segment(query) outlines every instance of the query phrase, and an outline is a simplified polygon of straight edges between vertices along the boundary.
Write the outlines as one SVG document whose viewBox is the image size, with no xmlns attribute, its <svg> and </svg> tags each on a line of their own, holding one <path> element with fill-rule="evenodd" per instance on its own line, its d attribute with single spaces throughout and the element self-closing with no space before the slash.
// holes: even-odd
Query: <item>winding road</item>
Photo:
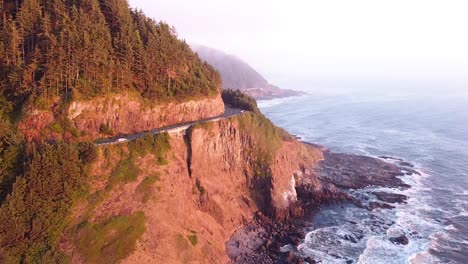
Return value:
<svg viewBox="0 0 468 264">
<path fill-rule="evenodd" d="M 102 139 L 95 141 L 96 145 L 109 145 L 123 143 L 141 138 L 147 135 L 153 135 L 166 132 L 172 134 L 179 133 L 188 129 L 193 125 L 216 121 L 229 118 L 234 116 L 241 115 L 245 110 L 230 107 L 226 105 L 224 114 L 217 116 L 190 122 L 173 125 L 159 128 L 148 131 L 143 132 L 129 135 L 123 135 L 119 137 L 107 139 Z"/>
</svg>

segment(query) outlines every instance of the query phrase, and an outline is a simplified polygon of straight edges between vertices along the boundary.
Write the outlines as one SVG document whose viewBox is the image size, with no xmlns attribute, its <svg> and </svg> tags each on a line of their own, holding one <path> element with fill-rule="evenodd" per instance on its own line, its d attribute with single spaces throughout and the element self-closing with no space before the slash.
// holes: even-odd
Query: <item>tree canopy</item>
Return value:
<svg viewBox="0 0 468 264">
<path fill-rule="evenodd" d="M 215 94 L 221 85 L 220 76 L 211 66 L 201 60 L 190 48 L 186 42 L 178 39 L 175 30 L 163 22 L 157 22 L 147 17 L 140 11 L 130 9 L 126 0 L 2 0 L 0 5 L 0 96 L 18 104 L 24 102 L 27 98 L 46 100 L 59 97 L 67 99 L 76 96 L 88 98 L 111 92 L 126 90 L 133 90 L 150 99 L 159 100 L 175 97 L 179 98 Z"/>
</svg>

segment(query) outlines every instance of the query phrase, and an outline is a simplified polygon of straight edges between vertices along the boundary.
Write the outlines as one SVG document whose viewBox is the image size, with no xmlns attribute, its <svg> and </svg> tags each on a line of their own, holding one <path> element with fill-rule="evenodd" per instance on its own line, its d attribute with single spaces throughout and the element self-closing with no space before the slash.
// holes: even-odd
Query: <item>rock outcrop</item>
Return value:
<svg viewBox="0 0 468 264">
<path fill-rule="evenodd" d="M 115 134 L 131 134 L 149 130 L 170 125 L 193 121 L 220 115 L 224 113 L 224 104 L 220 95 L 182 102 L 175 102 L 163 103 L 155 105 L 145 105 L 145 102 L 140 98 L 133 98 L 128 95 L 120 95 L 110 96 L 112 97 L 94 99 L 89 101 L 76 101 L 71 104 L 68 110 L 68 117 L 80 131 L 84 131 L 88 137 L 97 137 L 100 133 L 100 129 L 103 124 Z"/>
<path fill-rule="evenodd" d="M 24 134 L 28 141 L 35 140 L 63 140 L 67 141 L 80 140 L 93 140 L 121 135 L 132 134 L 181 123 L 194 121 L 217 116 L 224 114 L 225 107 L 220 94 L 213 96 L 193 99 L 187 101 L 151 102 L 136 94 L 128 93 L 110 94 L 106 96 L 88 100 L 74 100 L 64 111 L 58 103 L 48 106 L 46 110 L 39 110 L 31 106 L 25 112 L 25 116 L 19 125 L 20 131 Z"/>
</svg>

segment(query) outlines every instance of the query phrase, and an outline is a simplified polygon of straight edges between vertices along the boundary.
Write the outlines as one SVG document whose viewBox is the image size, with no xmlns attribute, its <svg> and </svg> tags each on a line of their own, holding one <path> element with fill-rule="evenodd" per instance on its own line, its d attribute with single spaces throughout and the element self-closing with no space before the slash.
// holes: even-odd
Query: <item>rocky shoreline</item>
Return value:
<svg viewBox="0 0 468 264">
<path fill-rule="evenodd" d="M 325 186 L 324 190 L 319 195 L 305 180 L 296 187 L 301 214 L 294 218 L 281 221 L 277 221 L 260 213 L 255 214 L 254 219 L 235 232 L 226 244 L 226 250 L 233 263 L 317 263 L 310 257 L 303 258 L 293 250 L 281 249 L 286 245 L 293 245 L 292 249 L 301 243 L 305 237 L 305 228 L 321 206 L 339 203 L 350 203 L 368 210 L 373 210 L 377 208 L 392 209 L 396 203 L 405 203 L 407 199 L 405 195 L 383 192 L 372 192 L 377 201 L 368 201 L 350 196 L 346 191 L 361 189 L 371 186 L 394 188 L 403 190 L 411 187 L 401 180 L 400 176 L 413 174 L 419 174 L 412 164 L 396 158 L 384 156 L 377 158 L 350 154 L 334 153 L 325 148 L 321 147 L 324 152 L 324 159 L 314 168 L 315 174 Z M 404 235 L 390 240 L 394 243 L 407 244 L 408 240 Z"/>
</svg>

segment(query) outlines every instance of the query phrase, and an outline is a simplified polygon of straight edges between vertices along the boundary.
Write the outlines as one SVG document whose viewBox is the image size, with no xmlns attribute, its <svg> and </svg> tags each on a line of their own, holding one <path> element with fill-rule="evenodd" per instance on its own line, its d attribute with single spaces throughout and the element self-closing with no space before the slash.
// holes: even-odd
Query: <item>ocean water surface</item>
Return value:
<svg viewBox="0 0 468 264">
<path fill-rule="evenodd" d="M 332 151 L 375 156 L 385 155 L 403 159 L 415 165 L 421 175 L 404 176 L 403 180 L 413 187 L 407 190 L 393 190 L 372 187 L 368 189 L 352 192 L 356 196 L 372 199 L 371 191 L 380 190 L 405 194 L 409 197 L 408 203 L 399 205 L 394 209 L 378 209 L 371 212 L 349 205 L 328 206 L 320 210 L 310 222 L 307 235 L 303 243 L 294 249 L 302 254 L 326 263 L 468 263 L 468 96 L 455 93 L 444 92 L 430 95 L 399 93 L 384 96 L 365 93 L 358 94 L 350 93 L 312 93 L 305 96 L 259 102 L 260 109 L 277 125 L 300 137 L 304 140 L 329 147 Z M 406 245 L 392 243 L 389 238 L 405 235 L 410 242 Z"/>
</svg>

